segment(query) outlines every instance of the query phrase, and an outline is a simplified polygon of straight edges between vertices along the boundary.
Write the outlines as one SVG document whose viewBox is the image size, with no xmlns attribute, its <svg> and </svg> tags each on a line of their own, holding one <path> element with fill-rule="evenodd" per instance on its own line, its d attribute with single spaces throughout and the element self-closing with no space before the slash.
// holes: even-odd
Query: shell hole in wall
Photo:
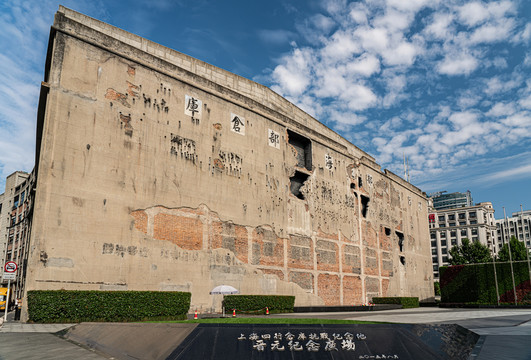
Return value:
<svg viewBox="0 0 531 360">
<path fill-rule="evenodd" d="M 398 243 L 400 252 L 403 252 L 403 249 L 404 237 L 403 233 L 397 231 L 395 232 L 398 238 Z"/>
<path fill-rule="evenodd" d="M 362 195 L 360 195 L 361 197 L 361 213 L 364 219 L 365 218 L 366 218 L 369 206 L 370 198 L 366 196 Z"/>
<path fill-rule="evenodd" d="M 291 146 L 296 150 L 297 154 L 297 167 L 305 168 L 310 171 L 312 170 L 312 156 L 311 141 L 307 138 L 303 136 L 293 132 L 288 129 L 287 131 L 288 135 L 288 141 Z"/>
<path fill-rule="evenodd" d="M 294 175 L 295 176 L 290 177 L 290 192 L 298 198 L 304 200 L 304 196 L 300 189 L 304 184 L 304 182 L 308 179 L 309 175 L 303 173 L 298 171 L 296 171 Z"/>
</svg>

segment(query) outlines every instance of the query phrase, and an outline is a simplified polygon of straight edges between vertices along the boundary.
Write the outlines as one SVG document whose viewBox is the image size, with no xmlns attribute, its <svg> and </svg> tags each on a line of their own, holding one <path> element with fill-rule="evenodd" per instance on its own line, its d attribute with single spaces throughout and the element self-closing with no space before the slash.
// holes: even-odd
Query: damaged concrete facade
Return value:
<svg viewBox="0 0 531 360">
<path fill-rule="evenodd" d="M 266 87 L 68 9 L 60 7 L 52 30 L 39 110 L 37 186 L 27 289 L 179 290 L 192 292 L 192 307 L 208 312 L 220 306 L 208 292 L 218 284 L 235 285 L 244 294 L 283 294 L 296 296 L 296 305 L 334 305 L 367 303 L 374 296 L 418 296 L 422 301 L 433 296 L 432 269 L 425 193 L 377 165 L 373 158 Z"/>
</svg>

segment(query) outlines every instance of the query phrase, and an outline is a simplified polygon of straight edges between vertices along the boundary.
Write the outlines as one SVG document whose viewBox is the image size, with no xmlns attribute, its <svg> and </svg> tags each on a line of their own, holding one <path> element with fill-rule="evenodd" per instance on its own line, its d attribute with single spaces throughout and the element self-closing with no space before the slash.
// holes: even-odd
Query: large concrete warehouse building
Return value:
<svg viewBox="0 0 531 360">
<path fill-rule="evenodd" d="M 220 306 L 208 292 L 217 285 L 228 284 L 238 288 L 242 294 L 283 294 L 296 296 L 296 305 L 350 305 L 366 303 L 376 296 L 418 296 L 422 301 L 433 297 L 432 262 L 430 252 L 427 198 L 419 189 L 388 171 L 383 171 L 373 158 L 271 90 L 259 84 L 63 7 L 57 12 L 51 34 L 38 114 L 35 206 L 25 290 L 40 289 L 149 290 L 192 292 L 192 309 L 212 310 Z"/>
</svg>

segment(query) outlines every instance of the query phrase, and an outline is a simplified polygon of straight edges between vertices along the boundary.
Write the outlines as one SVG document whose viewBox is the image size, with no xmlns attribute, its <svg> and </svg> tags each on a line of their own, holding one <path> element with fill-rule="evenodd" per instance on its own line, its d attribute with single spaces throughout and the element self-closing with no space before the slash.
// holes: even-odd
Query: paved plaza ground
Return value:
<svg viewBox="0 0 531 360">
<path fill-rule="evenodd" d="M 481 336 L 469 359 L 490 360 L 531 360 L 531 309 L 453 309 L 430 307 L 424 308 L 377 311 L 312 313 L 298 313 L 270 315 L 270 317 L 283 317 L 337 319 L 375 321 L 416 324 L 458 324 Z M 109 355 L 95 352 L 77 345 L 52 334 L 75 325 L 73 324 L 27 324 L 13 321 L 9 321 L 0 328 L 0 360 L 31 359 L 111 359 Z"/>
</svg>

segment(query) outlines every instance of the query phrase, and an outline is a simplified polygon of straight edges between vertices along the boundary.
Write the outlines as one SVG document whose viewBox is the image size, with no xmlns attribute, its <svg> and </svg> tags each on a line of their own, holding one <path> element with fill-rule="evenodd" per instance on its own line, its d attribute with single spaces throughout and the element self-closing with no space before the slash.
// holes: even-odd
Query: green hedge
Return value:
<svg viewBox="0 0 531 360">
<path fill-rule="evenodd" d="M 267 306 L 271 313 L 293 312 L 295 297 L 293 296 L 256 295 L 228 295 L 224 297 L 224 306 L 227 311 L 234 309 L 241 312 L 249 312 L 247 313 L 264 311 Z"/>
<path fill-rule="evenodd" d="M 476 264 L 441 267 L 440 272 L 441 298 L 441 303 L 456 303 L 497 304 L 497 297 L 494 271 L 494 267 L 491 262 L 490 264 Z M 496 275 L 498 282 L 498 293 L 501 303 L 514 303 L 514 295 L 510 264 L 506 262 L 502 263 L 496 263 Z M 520 303 L 531 290 L 527 262 L 513 262 L 513 269 L 518 301 Z"/>
<path fill-rule="evenodd" d="M 124 291 L 82 291 L 60 290 L 35 290 L 28 292 L 28 309 L 29 321 L 41 323 L 54 323 L 92 321 L 114 322 L 119 321 L 166 320 L 178 320 L 185 319 L 190 306 L 191 293 L 187 292 Z"/>
<path fill-rule="evenodd" d="M 419 301 L 418 297 L 373 297 L 371 301 L 375 304 L 395 304 L 402 305 L 402 308 L 414 308 L 419 307 Z"/>
</svg>

